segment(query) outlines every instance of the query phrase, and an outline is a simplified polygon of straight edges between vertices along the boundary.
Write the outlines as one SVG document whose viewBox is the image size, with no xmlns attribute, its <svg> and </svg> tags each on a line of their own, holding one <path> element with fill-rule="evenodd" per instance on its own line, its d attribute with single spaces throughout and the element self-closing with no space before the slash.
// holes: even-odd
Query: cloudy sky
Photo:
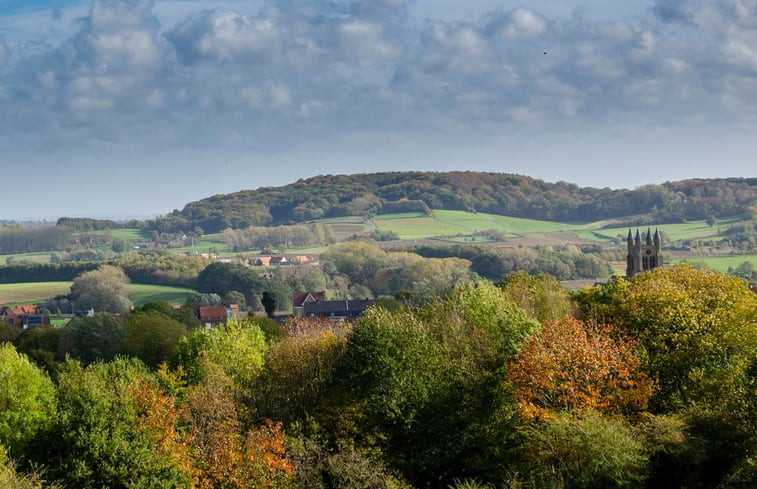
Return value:
<svg viewBox="0 0 757 489">
<path fill-rule="evenodd" d="M 623 188 L 695 177 L 757 176 L 757 0 L 499 0 L 98 0 L 94 1 L 0 0 L 0 167 L 3 185 L 0 219 L 70 215 L 106 217 L 155 216 L 212 194 L 286 183 L 314 175 L 399 170 L 478 170 L 525 174 L 549 181 L 565 180 L 584 186 Z"/>
</svg>

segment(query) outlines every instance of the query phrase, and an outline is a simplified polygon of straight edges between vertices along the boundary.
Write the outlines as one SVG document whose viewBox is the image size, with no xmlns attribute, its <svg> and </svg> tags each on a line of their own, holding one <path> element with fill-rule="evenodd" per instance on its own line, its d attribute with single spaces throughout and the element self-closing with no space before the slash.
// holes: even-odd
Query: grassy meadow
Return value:
<svg viewBox="0 0 757 489">
<path fill-rule="evenodd" d="M 0 304 L 36 304 L 59 295 L 69 294 L 72 282 L 39 282 L 37 283 L 26 283 L 0 284 Z M 192 292 L 191 289 L 176 287 L 139 284 L 129 284 L 129 299 L 137 306 L 153 301 L 163 300 L 173 304 L 183 304 Z"/>
<path fill-rule="evenodd" d="M 487 230 L 495 230 L 503 232 L 512 237 L 523 236 L 533 233 L 564 232 L 573 232 L 581 238 L 593 241 L 611 243 L 619 235 L 625 239 L 629 227 L 615 227 L 605 228 L 607 220 L 579 224 L 511 217 L 482 213 L 474 213 L 463 211 L 435 210 L 431 216 L 409 213 L 377 216 L 372 220 L 376 227 L 383 231 L 395 231 L 403 240 L 412 240 L 430 238 L 446 238 L 453 241 L 464 242 L 460 237 Z M 739 219 L 725 219 L 710 227 L 703 221 L 694 221 L 686 223 L 663 224 L 656 226 L 670 241 L 689 240 L 721 240 L 719 233 Z M 647 227 L 643 226 L 639 228 L 645 231 Z"/>
<path fill-rule="evenodd" d="M 400 214 L 393 214 L 381 216 L 374 219 L 375 224 L 381 231 L 392 231 L 397 233 L 401 239 L 423 239 L 427 238 L 452 237 L 459 235 L 469 236 L 473 233 L 488 230 L 495 230 L 504 232 L 511 236 L 517 236 L 529 233 L 561 231 L 572 231 L 582 229 L 584 226 L 555 222 L 495 215 L 491 214 L 449 210 L 435 210 L 431 216 Z"/>
<path fill-rule="evenodd" d="M 677 260 L 677 262 L 685 262 L 702 265 L 719 272 L 727 272 L 730 267 L 734 269 L 745 262 L 751 262 L 757 270 L 757 254 L 752 255 L 739 255 L 727 256 L 705 257 L 693 257 L 686 259 Z"/>
<path fill-rule="evenodd" d="M 136 242 L 145 241 L 146 237 L 142 233 L 140 229 L 134 228 L 128 228 L 124 229 L 102 230 L 79 233 L 85 235 L 92 235 L 111 236 L 116 239 L 121 239 L 127 241 L 131 241 Z"/>
</svg>

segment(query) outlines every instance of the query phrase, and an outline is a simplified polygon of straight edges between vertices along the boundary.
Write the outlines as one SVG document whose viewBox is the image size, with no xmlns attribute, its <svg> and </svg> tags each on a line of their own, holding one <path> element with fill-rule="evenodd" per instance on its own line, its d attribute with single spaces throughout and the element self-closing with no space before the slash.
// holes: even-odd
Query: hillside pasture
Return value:
<svg viewBox="0 0 757 489">
<path fill-rule="evenodd" d="M 757 270 L 757 254 L 753 254 L 751 255 L 712 256 L 708 257 L 693 257 L 676 260 L 677 263 L 684 262 L 696 265 L 701 265 L 716 271 L 724 273 L 730 268 L 734 269 L 745 262 L 751 262 Z"/>
<path fill-rule="evenodd" d="M 100 230 L 96 231 L 77 233 L 78 234 L 89 235 L 110 236 L 116 239 L 119 239 L 131 242 L 145 241 L 145 237 L 140 229 L 136 228 L 126 228 L 124 229 Z"/>
<path fill-rule="evenodd" d="M 542 233 L 564 231 L 574 231 L 583 229 L 588 225 L 582 224 L 570 224 L 558 222 L 496 215 L 483 213 L 474 213 L 463 211 L 436 210 L 432 213 L 438 221 L 466 228 L 470 232 L 482 231 L 491 229 L 505 232 L 512 235 L 520 235 L 530 233 Z"/>
<path fill-rule="evenodd" d="M 653 232 L 658 228 L 666 239 L 672 241 L 695 240 L 711 240 L 718 241 L 724 238 L 718 233 L 723 231 L 731 225 L 740 221 L 740 219 L 733 218 L 729 219 L 720 220 L 712 227 L 708 226 L 704 220 L 683 223 L 665 224 L 650 226 L 638 226 L 639 230 L 644 234 L 648 228 Z M 615 227 L 604 229 L 595 229 L 588 232 L 598 237 L 612 240 L 615 236 L 619 235 L 626 239 L 629 227 Z M 634 236 L 637 227 L 633 226 L 631 229 Z"/>
<path fill-rule="evenodd" d="M 64 295 L 69 293 L 72 282 L 68 281 L 60 282 L 45 282 L 0 284 L 0 304 L 38 304 L 58 295 Z M 164 301 L 174 304 L 183 304 L 193 291 L 189 289 L 176 287 L 140 284 L 129 284 L 129 299 L 137 306 L 153 301 Z"/>
<path fill-rule="evenodd" d="M 335 237 L 339 241 L 345 240 L 355 235 L 359 235 L 367 231 L 368 225 L 362 220 L 354 220 L 350 219 L 348 220 L 330 220 L 324 223 L 331 227 Z"/>
<path fill-rule="evenodd" d="M 137 307 L 153 301 L 165 301 L 171 304 L 179 305 L 184 304 L 193 291 L 190 289 L 178 287 L 141 284 L 129 284 L 129 298 Z"/>
<path fill-rule="evenodd" d="M 384 215 L 374 219 L 374 223 L 381 231 L 394 231 L 403 239 L 447 238 L 452 241 L 465 241 L 465 237 L 470 237 L 473 233 L 489 230 L 494 230 L 503 232 L 512 237 L 520 236 L 531 233 L 544 233 L 581 230 L 592 225 L 570 224 L 539 220 L 451 210 L 434 210 L 432 216 L 397 214 Z M 476 241 L 481 242 L 477 237 Z"/>
<path fill-rule="evenodd" d="M 466 227 L 451 223 L 442 222 L 434 217 L 414 217 L 406 218 L 401 217 L 397 218 L 387 218 L 373 222 L 380 231 L 391 231 L 396 233 L 402 240 L 415 240 L 438 237 L 448 236 L 465 235 L 470 234 L 470 230 Z"/>
<path fill-rule="evenodd" d="M 59 282 L 12 283 L 4 284 L 0 284 L 0 304 L 34 304 L 43 302 L 58 295 L 63 295 L 69 293 L 72 282 L 68 281 L 63 281 Z"/>
</svg>

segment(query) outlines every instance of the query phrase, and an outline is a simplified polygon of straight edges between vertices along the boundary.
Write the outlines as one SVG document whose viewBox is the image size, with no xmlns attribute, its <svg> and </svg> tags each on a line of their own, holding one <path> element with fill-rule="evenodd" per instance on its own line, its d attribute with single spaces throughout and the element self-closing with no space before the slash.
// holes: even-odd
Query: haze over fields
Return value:
<svg viewBox="0 0 757 489">
<path fill-rule="evenodd" d="M 288 183 L 312 175 L 397 170 L 474 170 L 519 173 L 546 180 L 618 188 L 696 177 L 755 176 L 753 156 L 757 151 L 753 130 L 757 105 L 757 6 L 753 0 L 536 1 L 450 0 L 247 1 L 233 0 L 110 0 L 88 1 L 0 0 L 0 169 L 14 190 L 4 195 L 0 219 L 76 216 L 109 217 L 154 216 L 212 194 Z"/>
</svg>

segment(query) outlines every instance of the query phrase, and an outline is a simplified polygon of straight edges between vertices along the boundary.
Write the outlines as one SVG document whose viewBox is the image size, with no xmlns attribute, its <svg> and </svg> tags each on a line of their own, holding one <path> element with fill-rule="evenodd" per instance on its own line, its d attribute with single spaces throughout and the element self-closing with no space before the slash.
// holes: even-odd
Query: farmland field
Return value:
<svg viewBox="0 0 757 489">
<path fill-rule="evenodd" d="M 713 240 L 717 241 L 723 238 L 717 233 L 726 229 L 731 225 L 739 221 L 739 219 L 726 219 L 718 221 L 713 227 L 708 226 L 705 221 L 693 221 L 685 223 L 663 224 L 652 226 L 638 226 L 644 233 L 648 228 L 652 230 L 659 229 L 664 235 L 668 239 L 672 241 L 685 240 Z M 628 232 L 628 227 L 616 227 L 618 228 L 598 229 L 589 232 L 597 236 L 601 236 L 610 240 L 619 235 L 625 238 Z M 633 234 L 637 227 L 632 227 Z"/>
<path fill-rule="evenodd" d="M 0 284 L 0 304 L 40 303 L 55 296 L 68 293 L 72 282 L 61 282 L 16 283 L 4 284 Z"/>
<path fill-rule="evenodd" d="M 174 304 L 183 304 L 192 292 L 192 290 L 187 288 L 141 284 L 129 284 L 130 291 L 129 298 L 136 306 L 139 306 L 152 301 L 165 301 Z"/>
<path fill-rule="evenodd" d="M 39 282 L 32 283 L 0 284 L 0 304 L 40 303 L 50 298 L 68 293 L 72 282 Z M 173 304 L 183 304 L 192 291 L 186 288 L 140 284 L 129 284 L 130 291 L 129 298 L 138 306 L 152 301 L 163 300 Z"/>
<path fill-rule="evenodd" d="M 511 236 L 540 232 L 571 231 L 584 229 L 590 225 L 579 225 L 495 215 L 491 214 L 449 210 L 434 210 L 432 216 L 415 217 L 404 214 L 385 215 L 375 218 L 374 222 L 381 231 L 394 231 L 403 239 L 419 239 L 435 237 L 454 237 L 459 234 L 466 236 L 478 231 L 493 230 L 504 232 Z"/>
<path fill-rule="evenodd" d="M 725 272 L 730 268 L 734 268 L 747 261 L 752 263 L 757 270 L 757 255 L 734 255 L 732 256 L 702 257 L 693 257 L 683 260 L 677 260 L 677 262 L 687 262 L 695 264 L 701 264 L 713 270 L 721 272 Z"/>
<path fill-rule="evenodd" d="M 537 233 L 574 232 L 581 239 L 607 243 L 612 243 L 618 234 L 625 240 L 629 227 L 615 227 L 603 229 L 607 221 L 599 221 L 581 224 L 539 220 L 451 210 L 434 210 L 432 216 L 425 216 L 418 213 L 389 214 L 374 217 L 373 222 L 381 231 L 394 231 L 403 239 L 408 240 L 443 237 L 463 242 L 462 236 L 469 236 L 473 233 L 488 230 L 497 230 L 513 237 Z M 723 238 L 719 233 L 740 219 L 721 219 L 712 228 L 703 221 L 695 221 L 686 223 L 666 224 L 655 226 L 638 226 L 644 232 L 648 228 L 658 228 L 670 241 L 689 240 L 719 240 Z M 632 227 L 633 233 L 637 227 Z"/>
<path fill-rule="evenodd" d="M 140 229 L 132 228 L 128 228 L 126 229 L 122 229 L 102 230 L 87 232 L 78 233 L 76 234 L 93 235 L 97 235 L 112 236 L 113 238 L 120 239 L 127 241 L 143 241 L 146 239 L 142 234 Z"/>
</svg>

